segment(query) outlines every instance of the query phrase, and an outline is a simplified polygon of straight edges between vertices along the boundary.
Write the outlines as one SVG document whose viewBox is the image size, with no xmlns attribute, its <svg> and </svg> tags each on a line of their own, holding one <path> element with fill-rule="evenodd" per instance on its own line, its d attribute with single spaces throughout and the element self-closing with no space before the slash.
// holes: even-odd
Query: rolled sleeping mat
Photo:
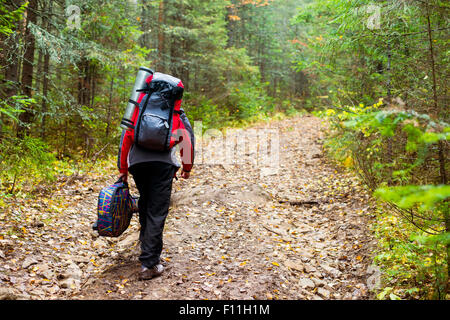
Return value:
<svg viewBox="0 0 450 320">
<path fill-rule="evenodd" d="M 136 77 L 135 83 L 126 109 L 123 117 L 121 123 L 120 127 L 126 130 L 130 130 L 134 129 L 134 125 L 132 121 L 132 118 L 136 107 L 140 107 L 137 101 L 141 92 L 140 89 L 144 88 L 146 84 L 146 80 L 148 76 L 153 75 L 153 70 L 144 67 L 140 67 L 138 73 Z"/>
</svg>

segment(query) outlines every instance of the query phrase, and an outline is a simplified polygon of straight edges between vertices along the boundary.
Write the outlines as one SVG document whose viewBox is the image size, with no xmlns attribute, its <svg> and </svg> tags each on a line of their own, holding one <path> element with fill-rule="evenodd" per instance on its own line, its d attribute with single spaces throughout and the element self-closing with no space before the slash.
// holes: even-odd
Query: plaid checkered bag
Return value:
<svg viewBox="0 0 450 320">
<path fill-rule="evenodd" d="M 131 196 L 129 189 L 128 184 L 119 179 L 116 183 L 104 188 L 100 191 L 98 199 L 97 214 L 98 218 L 96 224 L 92 227 L 99 232 L 99 236 L 114 237 L 118 237 L 127 229 L 130 223 L 133 213 L 138 211 L 137 208 L 137 198 Z"/>
</svg>

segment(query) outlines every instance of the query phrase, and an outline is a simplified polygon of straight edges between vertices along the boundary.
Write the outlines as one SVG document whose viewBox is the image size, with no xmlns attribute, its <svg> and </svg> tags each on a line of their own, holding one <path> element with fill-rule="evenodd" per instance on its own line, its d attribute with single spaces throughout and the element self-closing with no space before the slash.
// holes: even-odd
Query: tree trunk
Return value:
<svg viewBox="0 0 450 320">
<path fill-rule="evenodd" d="M 141 37 L 139 42 L 142 47 L 146 47 L 148 48 L 152 46 L 149 42 L 149 37 L 148 33 L 149 27 L 149 20 L 152 18 L 148 15 L 150 15 L 150 11 L 147 6 L 147 2 L 146 0 L 142 0 L 142 8 L 140 20 L 140 28 L 143 33 Z M 150 52 L 147 57 L 147 59 L 148 59 L 152 58 L 150 56 Z"/>
<path fill-rule="evenodd" d="M 426 6 L 427 22 L 427 28 L 429 44 L 429 48 L 430 60 L 432 75 L 433 102 L 434 110 L 431 110 L 430 114 L 439 114 L 436 73 L 433 42 L 429 5 L 427 2 Z M 438 145 L 438 155 L 440 167 L 440 173 L 441 183 L 445 185 L 447 184 L 447 179 L 445 165 L 446 165 L 445 150 L 445 146 L 443 142 L 439 140 Z M 450 244 L 446 244 L 447 254 L 447 279 L 443 295 L 444 299 L 446 299 L 446 296 L 450 288 L 449 286 L 450 276 Z M 447 211 L 444 215 L 446 229 L 446 233 L 450 232 L 450 215 Z"/>
<path fill-rule="evenodd" d="M 50 56 L 47 51 L 44 56 L 43 77 L 43 90 L 42 111 L 41 134 L 41 138 L 44 139 L 46 134 L 46 120 L 47 116 L 46 114 L 48 110 L 48 89 L 49 83 L 50 61 Z M 50 32 L 51 25 L 49 22 L 49 18 L 52 13 L 52 2 L 50 1 L 46 10 L 46 16 L 44 24 L 47 31 Z"/>
<path fill-rule="evenodd" d="M 5 93 L 5 100 L 15 95 L 17 95 L 18 90 L 19 70 L 19 61 L 17 57 L 10 57 L 12 60 L 3 65 L 5 68 L 4 72 L 5 76 L 5 81 L 9 83 L 8 84 L 4 91 Z"/>
<path fill-rule="evenodd" d="M 164 34 L 164 14 L 165 0 L 160 0 L 159 4 L 158 23 L 158 58 L 157 63 L 156 65 L 160 72 L 164 72 L 164 62 L 163 58 L 164 44 L 165 39 Z"/>
<path fill-rule="evenodd" d="M 43 69 L 43 56 L 44 58 L 43 50 L 39 50 L 38 55 L 37 64 L 36 73 L 34 77 L 35 81 L 35 86 L 34 88 L 35 92 L 39 93 L 41 89 L 41 82 L 39 77 L 42 75 Z"/>
<path fill-rule="evenodd" d="M 437 89 L 437 84 L 435 64 L 434 51 L 432 34 L 430 14 L 429 13 L 429 7 L 427 3 L 427 28 L 429 44 L 429 48 L 430 60 L 432 75 L 433 102 L 434 109 L 429 113 L 434 114 L 439 114 L 438 98 Z M 438 147 L 438 153 L 439 157 L 441 182 L 443 184 L 447 184 L 447 178 L 445 166 L 446 166 L 445 155 L 445 149 L 444 151 L 445 146 L 443 142 L 439 140 Z"/>
<path fill-rule="evenodd" d="M 427 6 L 427 26 L 429 45 L 430 62 L 431 66 L 432 76 L 433 101 L 434 110 L 429 113 L 433 113 L 433 111 L 437 113 L 438 111 L 438 99 L 437 94 L 436 75 L 434 53 L 432 34 L 430 16 L 428 3 Z"/>
<path fill-rule="evenodd" d="M 189 41 L 185 39 L 182 40 L 181 49 L 181 57 L 182 61 L 181 70 L 181 75 L 185 90 L 189 90 L 189 71 L 190 67 L 189 63 L 186 62 L 184 56 L 186 52 L 190 52 L 190 41 Z M 183 18 L 182 22 L 182 26 L 183 28 L 187 28 L 188 27 L 187 20 Z M 185 16 L 185 13 L 186 9 L 184 5 L 182 5 L 182 13 L 181 11 L 182 16 Z"/>
<path fill-rule="evenodd" d="M 82 62 L 80 67 L 81 73 L 79 74 L 78 85 L 78 104 L 80 105 L 84 105 L 86 106 L 90 104 L 90 62 L 85 57 Z"/>
<path fill-rule="evenodd" d="M 388 102 L 390 102 L 392 97 L 391 96 L 391 45 L 388 39 L 387 56 L 388 60 L 387 61 L 387 78 L 388 76 L 387 83 L 387 96 Z"/>
<path fill-rule="evenodd" d="M 19 42 L 19 22 L 15 22 L 14 25 L 12 34 L 8 36 L 6 35 L 0 35 L 0 67 L 4 73 L 4 80 L 7 84 L 3 92 L 5 94 L 0 97 L 5 100 L 17 94 L 19 86 L 19 55 L 17 45 Z M 13 8 L 10 4 L 6 3 L 5 6 L 7 10 L 13 10 Z M 16 7 L 22 5 L 22 0 L 17 1 Z"/>
<path fill-rule="evenodd" d="M 31 98 L 32 97 L 33 75 L 34 62 L 35 46 L 35 39 L 29 27 L 29 23 L 36 23 L 36 12 L 38 8 L 38 0 L 30 0 L 27 8 L 26 15 L 25 41 L 26 47 L 24 55 L 24 60 L 22 66 L 22 90 L 25 95 Z M 21 114 L 19 118 L 23 123 L 18 126 L 18 131 L 17 133 L 18 137 L 23 137 L 27 134 L 29 134 L 29 129 L 25 126 L 31 123 L 33 116 L 33 112 L 28 109 Z"/>
<path fill-rule="evenodd" d="M 49 54 L 45 54 L 44 59 L 43 83 L 43 90 L 42 111 L 42 116 L 41 133 L 41 137 L 45 139 L 46 131 L 46 119 L 47 115 L 46 114 L 48 110 L 48 104 L 47 100 L 48 92 L 48 86 L 49 82 L 48 80 L 49 74 L 50 58 Z"/>
<path fill-rule="evenodd" d="M 94 65 L 93 64 L 91 68 L 90 79 L 90 100 L 89 105 L 92 107 L 94 104 L 95 95 L 96 85 L 96 80 L 97 82 L 96 75 L 96 66 Z"/>
<path fill-rule="evenodd" d="M 111 112 L 112 108 L 113 94 L 114 82 L 114 78 L 112 77 L 110 84 L 109 101 L 107 113 L 107 125 L 106 127 L 105 138 L 108 138 L 110 133 Z"/>
<path fill-rule="evenodd" d="M 65 123 L 64 134 L 63 149 L 61 157 L 61 159 L 65 157 L 67 148 L 67 141 L 68 125 L 68 121 L 66 118 Z"/>
<path fill-rule="evenodd" d="M 4 72 L 4 76 L 1 87 L 3 89 L 0 93 L 0 99 L 8 104 L 8 101 L 12 96 L 17 95 L 18 83 L 18 60 L 17 56 L 13 52 L 15 44 L 9 39 L 4 35 L 0 35 L 0 70 Z M 2 112 L 0 115 L 0 142 L 2 141 L 3 133 L 3 129 L 2 124 L 6 120 Z"/>
</svg>

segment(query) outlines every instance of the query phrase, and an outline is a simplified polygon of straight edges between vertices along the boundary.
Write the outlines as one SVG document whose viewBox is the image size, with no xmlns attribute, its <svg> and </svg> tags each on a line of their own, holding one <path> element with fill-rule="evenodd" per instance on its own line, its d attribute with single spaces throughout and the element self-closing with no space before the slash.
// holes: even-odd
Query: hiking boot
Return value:
<svg viewBox="0 0 450 320">
<path fill-rule="evenodd" d="M 139 280 L 148 280 L 159 276 L 163 273 L 164 267 L 160 264 L 158 264 L 151 268 L 148 268 L 144 266 L 143 265 L 139 276 Z"/>
</svg>

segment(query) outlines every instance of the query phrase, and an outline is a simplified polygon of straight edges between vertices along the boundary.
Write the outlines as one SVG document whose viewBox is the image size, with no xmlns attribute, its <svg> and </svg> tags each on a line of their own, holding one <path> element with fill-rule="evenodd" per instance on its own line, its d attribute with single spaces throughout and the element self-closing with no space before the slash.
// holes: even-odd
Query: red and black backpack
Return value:
<svg viewBox="0 0 450 320">
<path fill-rule="evenodd" d="M 148 77 L 146 81 L 146 87 L 140 90 L 142 92 L 138 100 L 139 108 L 137 114 L 135 113 L 133 121 L 135 123 L 134 136 L 134 141 L 136 145 L 149 150 L 160 151 L 166 151 L 170 149 L 178 143 L 177 135 L 177 131 L 181 126 L 180 114 L 183 112 L 180 107 L 184 89 L 181 80 L 166 74 L 156 72 Z"/>
</svg>

